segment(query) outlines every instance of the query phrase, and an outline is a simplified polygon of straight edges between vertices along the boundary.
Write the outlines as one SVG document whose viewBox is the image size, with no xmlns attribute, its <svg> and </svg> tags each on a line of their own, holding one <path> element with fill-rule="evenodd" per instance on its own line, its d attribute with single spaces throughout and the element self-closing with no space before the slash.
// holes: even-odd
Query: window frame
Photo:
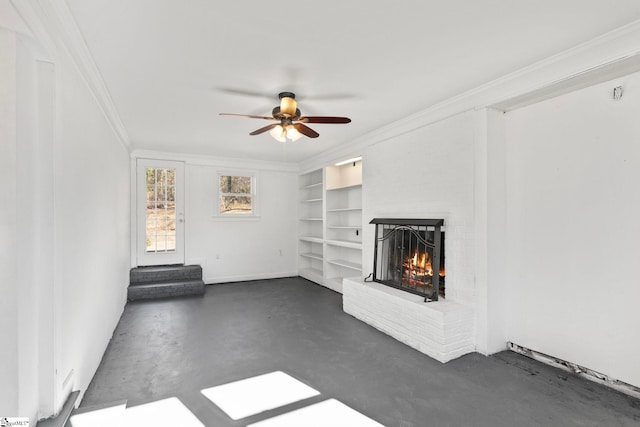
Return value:
<svg viewBox="0 0 640 427">
<path fill-rule="evenodd" d="M 223 171 L 218 171 L 216 178 L 216 198 L 215 217 L 219 218 L 240 219 L 246 218 L 247 219 L 258 218 L 258 209 L 257 172 L 251 171 L 225 170 Z M 223 212 L 221 209 L 221 200 L 224 195 L 236 195 L 246 197 L 250 197 L 251 201 L 251 213 L 233 213 Z M 238 177 L 249 177 L 251 180 L 251 193 L 223 193 L 220 189 L 220 179 L 227 176 Z"/>
</svg>

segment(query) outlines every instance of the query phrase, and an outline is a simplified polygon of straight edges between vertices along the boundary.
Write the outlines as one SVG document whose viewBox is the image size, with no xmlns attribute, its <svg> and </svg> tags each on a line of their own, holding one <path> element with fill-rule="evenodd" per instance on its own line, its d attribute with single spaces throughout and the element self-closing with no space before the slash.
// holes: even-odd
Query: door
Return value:
<svg viewBox="0 0 640 427">
<path fill-rule="evenodd" d="M 184 164 L 179 162 L 143 159 L 137 159 L 137 173 L 136 209 L 137 215 L 137 262 L 138 266 L 174 264 L 184 264 Z"/>
</svg>

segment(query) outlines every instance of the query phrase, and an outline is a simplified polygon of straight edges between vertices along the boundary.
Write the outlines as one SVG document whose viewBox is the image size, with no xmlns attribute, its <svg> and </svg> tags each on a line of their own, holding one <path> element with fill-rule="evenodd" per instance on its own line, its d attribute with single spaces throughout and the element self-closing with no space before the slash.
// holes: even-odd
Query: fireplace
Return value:
<svg viewBox="0 0 640 427">
<path fill-rule="evenodd" d="M 425 301 L 437 301 L 440 296 L 444 297 L 445 293 L 444 242 L 443 219 L 401 219 L 375 218 L 369 224 L 376 224 L 375 235 L 374 260 L 373 280 L 382 284 L 423 296 Z"/>
</svg>

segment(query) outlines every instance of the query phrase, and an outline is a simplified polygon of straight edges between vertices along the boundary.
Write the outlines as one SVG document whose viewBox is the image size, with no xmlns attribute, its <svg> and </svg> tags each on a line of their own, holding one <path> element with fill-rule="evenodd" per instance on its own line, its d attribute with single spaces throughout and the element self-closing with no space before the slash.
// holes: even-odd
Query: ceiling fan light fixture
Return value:
<svg viewBox="0 0 640 427">
<path fill-rule="evenodd" d="M 290 124 L 286 128 L 286 137 L 290 140 L 295 142 L 303 136 L 294 126 Z"/>
<path fill-rule="evenodd" d="M 281 125 L 277 125 L 270 131 L 270 135 L 275 139 L 280 142 L 286 142 L 286 133 L 284 129 Z"/>
</svg>

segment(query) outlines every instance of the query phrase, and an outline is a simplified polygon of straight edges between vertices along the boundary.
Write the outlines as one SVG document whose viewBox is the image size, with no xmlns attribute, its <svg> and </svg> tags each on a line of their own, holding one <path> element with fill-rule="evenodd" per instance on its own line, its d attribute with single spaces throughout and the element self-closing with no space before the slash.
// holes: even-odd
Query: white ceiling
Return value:
<svg viewBox="0 0 640 427">
<path fill-rule="evenodd" d="M 418 111 L 555 54 L 640 18 L 639 0 L 442 0 L 363 1 L 333 0 L 286 3 L 256 1 L 177 0 L 66 0 L 125 126 L 133 148 L 276 161 L 297 162 L 349 141 Z M 284 90 L 296 92 L 302 114 L 348 116 L 354 121 L 346 125 L 312 125 L 321 137 L 284 144 L 275 141 L 266 133 L 255 137 L 248 133 L 268 123 L 260 120 L 218 116 L 222 112 L 268 115 L 278 103 L 277 93 Z M 265 96 L 253 96 L 237 93 L 244 91 Z"/>
</svg>

